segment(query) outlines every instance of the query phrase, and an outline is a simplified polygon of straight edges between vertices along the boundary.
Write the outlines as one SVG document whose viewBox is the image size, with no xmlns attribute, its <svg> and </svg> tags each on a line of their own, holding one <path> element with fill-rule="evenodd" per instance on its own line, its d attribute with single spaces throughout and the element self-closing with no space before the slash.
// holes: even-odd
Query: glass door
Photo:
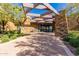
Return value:
<svg viewBox="0 0 79 59">
<path fill-rule="evenodd" d="M 41 24 L 38 26 L 38 30 L 41 32 L 53 32 L 53 27 L 51 25 L 45 24 Z"/>
</svg>

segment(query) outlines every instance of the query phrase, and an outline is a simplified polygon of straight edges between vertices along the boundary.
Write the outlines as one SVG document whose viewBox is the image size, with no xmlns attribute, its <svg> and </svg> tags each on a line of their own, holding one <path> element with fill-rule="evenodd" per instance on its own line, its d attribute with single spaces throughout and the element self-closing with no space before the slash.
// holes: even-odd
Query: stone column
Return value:
<svg viewBox="0 0 79 59">
<path fill-rule="evenodd" d="M 55 34 L 56 36 L 60 36 L 61 38 L 65 38 L 66 37 L 68 33 L 68 29 L 67 18 L 65 14 L 65 12 L 61 13 L 61 14 L 56 16 L 55 19 Z"/>
</svg>

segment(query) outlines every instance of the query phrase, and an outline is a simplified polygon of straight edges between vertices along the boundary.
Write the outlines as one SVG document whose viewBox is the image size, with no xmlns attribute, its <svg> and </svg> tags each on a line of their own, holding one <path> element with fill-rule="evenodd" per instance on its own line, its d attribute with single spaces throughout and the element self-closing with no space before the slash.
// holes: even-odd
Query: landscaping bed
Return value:
<svg viewBox="0 0 79 59">
<path fill-rule="evenodd" d="M 8 42 L 9 41 L 15 39 L 20 36 L 24 36 L 24 34 L 23 33 L 19 33 L 16 31 L 7 31 L 9 32 L 5 32 L 1 34 L 0 35 L 0 43 Z"/>
<path fill-rule="evenodd" d="M 69 31 L 69 32 L 68 36 L 64 39 L 65 43 L 69 48 L 75 55 L 79 55 L 79 31 Z"/>
</svg>

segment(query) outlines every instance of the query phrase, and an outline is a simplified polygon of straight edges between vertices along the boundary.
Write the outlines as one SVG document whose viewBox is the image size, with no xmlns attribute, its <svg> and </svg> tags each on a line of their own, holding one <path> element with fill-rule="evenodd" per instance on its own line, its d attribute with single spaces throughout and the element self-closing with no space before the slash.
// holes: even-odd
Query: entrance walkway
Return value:
<svg viewBox="0 0 79 59">
<path fill-rule="evenodd" d="M 56 36 L 55 38 L 54 33 L 31 33 L 33 34 L 22 37 L 17 38 L 17 39 L 6 43 L 0 44 L 0 56 L 17 56 L 15 55 L 20 56 L 25 56 L 29 55 L 34 56 L 38 56 L 42 55 L 49 56 L 61 56 L 59 55 L 67 56 L 68 55 L 64 48 L 64 46 L 60 41 L 62 40 L 59 40 Z M 70 53 L 69 51 L 68 53 Z"/>
</svg>

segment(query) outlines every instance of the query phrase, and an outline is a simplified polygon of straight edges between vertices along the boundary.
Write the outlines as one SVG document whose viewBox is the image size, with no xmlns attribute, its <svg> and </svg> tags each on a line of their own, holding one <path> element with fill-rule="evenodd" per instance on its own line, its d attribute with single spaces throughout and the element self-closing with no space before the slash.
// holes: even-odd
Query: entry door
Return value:
<svg viewBox="0 0 79 59">
<path fill-rule="evenodd" d="M 40 32 L 53 32 L 53 29 L 51 25 L 45 24 L 40 24 L 38 30 L 39 28 Z"/>
</svg>

